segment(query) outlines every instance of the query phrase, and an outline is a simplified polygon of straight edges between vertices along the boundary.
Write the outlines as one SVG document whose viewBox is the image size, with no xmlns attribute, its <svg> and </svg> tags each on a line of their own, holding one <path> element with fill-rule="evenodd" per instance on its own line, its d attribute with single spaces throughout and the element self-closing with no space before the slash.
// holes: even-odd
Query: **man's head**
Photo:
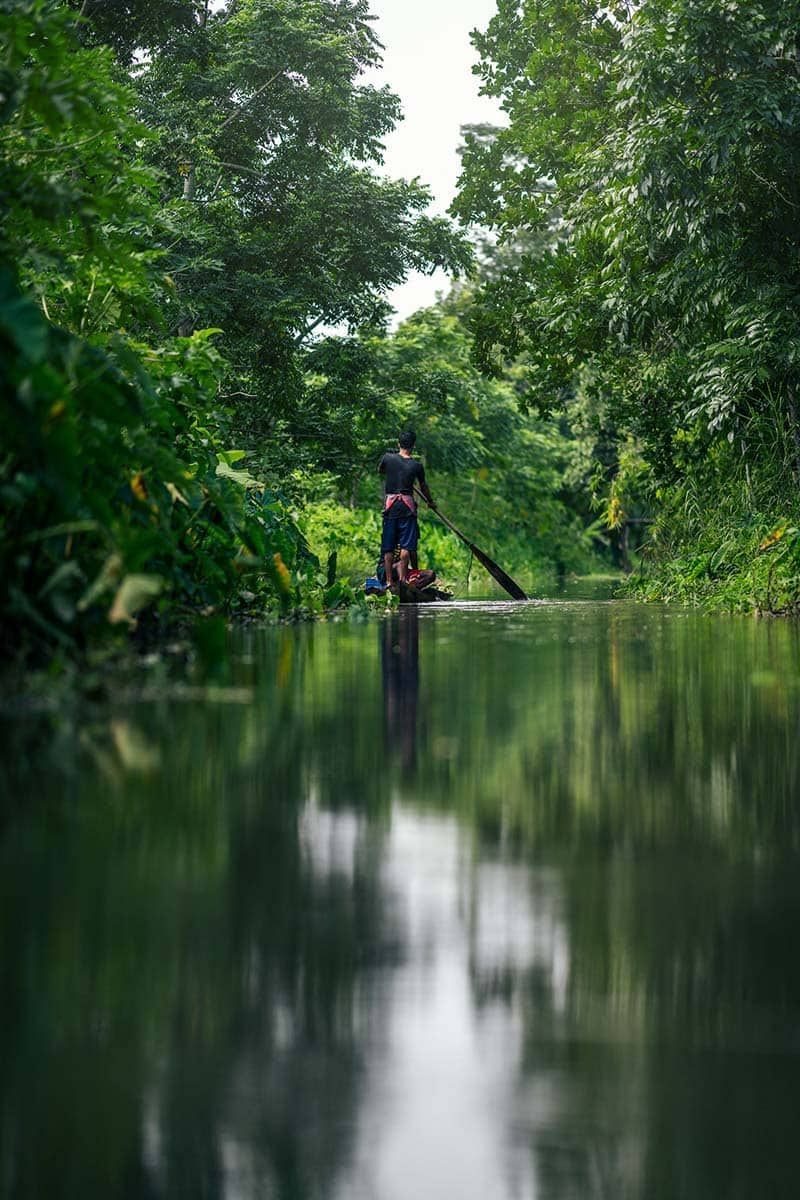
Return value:
<svg viewBox="0 0 800 1200">
<path fill-rule="evenodd" d="M 398 444 L 401 448 L 409 451 L 413 449 L 416 441 L 416 433 L 410 430 L 405 430 L 399 435 Z"/>
</svg>

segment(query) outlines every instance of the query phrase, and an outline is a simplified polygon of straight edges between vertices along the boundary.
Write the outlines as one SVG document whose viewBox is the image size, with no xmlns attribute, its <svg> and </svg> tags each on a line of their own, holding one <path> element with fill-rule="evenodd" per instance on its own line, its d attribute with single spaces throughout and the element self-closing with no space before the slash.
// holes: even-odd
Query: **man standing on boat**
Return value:
<svg viewBox="0 0 800 1200">
<path fill-rule="evenodd" d="M 378 471 L 385 475 L 385 491 L 381 553 L 384 560 L 387 582 L 392 580 L 393 555 L 396 546 L 400 545 L 400 557 L 398 571 L 401 584 L 406 582 L 411 554 L 416 550 L 419 534 L 414 488 L 415 483 L 429 504 L 433 505 L 433 499 L 425 479 L 424 466 L 411 455 L 417 437 L 413 431 L 403 431 L 398 440 L 398 452 L 386 452 L 378 465 Z"/>
</svg>

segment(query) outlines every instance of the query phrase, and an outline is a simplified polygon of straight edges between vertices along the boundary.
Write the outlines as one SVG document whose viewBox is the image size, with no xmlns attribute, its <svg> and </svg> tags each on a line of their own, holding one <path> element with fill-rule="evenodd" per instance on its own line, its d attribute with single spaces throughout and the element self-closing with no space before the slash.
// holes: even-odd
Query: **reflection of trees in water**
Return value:
<svg viewBox="0 0 800 1200">
<path fill-rule="evenodd" d="M 186 1019 L 173 1033 L 163 1091 L 169 1102 L 165 1117 L 173 1132 L 167 1142 L 175 1150 L 165 1158 L 169 1195 L 206 1195 L 210 1182 L 233 1175 L 244 1195 L 298 1197 L 314 1194 L 317 1180 L 334 1177 L 348 1153 L 358 1110 L 359 1027 L 358 975 L 370 959 L 394 954 L 394 944 L 385 930 L 372 857 L 357 847 L 351 875 L 320 875 L 302 848 L 294 802 L 260 805 L 253 795 L 252 820 L 233 829 L 225 896 L 226 926 L 189 968 L 179 1011 Z M 210 988 L 208 1028 L 198 1012 L 198 997 Z M 206 1147 L 216 1147 L 217 1163 L 204 1163 L 197 1137 Z M 225 977 L 215 980 L 222 959 Z"/>
<path fill-rule="evenodd" d="M 483 864 L 475 870 L 470 967 L 473 992 L 479 1012 L 496 1006 L 516 1014 L 523 1028 L 518 1088 L 509 1106 L 514 1115 L 512 1142 L 527 1144 L 541 1193 L 555 1200 L 589 1197 L 653 1198 L 769 1195 L 789 1198 L 796 1193 L 796 1179 L 787 1150 L 800 1092 L 795 1060 L 800 1009 L 800 969 L 790 949 L 800 922 L 795 862 L 773 863 L 767 873 L 755 866 L 721 861 L 717 852 L 698 847 L 694 855 L 651 858 L 582 857 L 557 872 L 539 867 L 503 871 L 495 849 L 495 877 L 513 886 L 513 896 L 500 897 L 513 919 L 495 922 L 505 938 L 482 929 L 499 905 Z"/>
<path fill-rule="evenodd" d="M 510 1158 L 517 1162 L 526 1154 L 540 1194 L 556 1200 L 592 1197 L 653 1198 L 768 1195 L 789 1198 L 796 1193 L 790 1135 L 800 1093 L 796 1064 L 800 974 L 786 940 L 800 924 L 800 905 L 792 869 L 767 884 L 726 864 L 696 862 L 681 873 L 674 864 L 588 863 L 561 871 L 505 862 L 495 854 L 480 858 L 474 870 L 470 910 L 470 975 L 477 1012 L 485 1019 L 499 1011 L 518 1022 L 521 1036 L 517 1079 L 508 1102 Z"/>
<path fill-rule="evenodd" d="M 5 898 L 0 923 L 4 960 L 0 1041 L 4 1180 L 14 1197 L 223 1196 L 232 1180 L 239 1196 L 301 1197 L 315 1194 L 320 1179 L 334 1179 L 348 1154 L 358 1109 L 359 1045 L 368 1004 L 369 965 L 397 957 L 397 938 L 386 923 L 378 877 L 379 841 L 360 823 L 349 864 L 324 863 L 308 849 L 307 790 L 318 745 L 312 722 L 297 722 L 292 689 L 276 705 L 177 712 L 169 749 L 147 776 L 122 771 L 119 793 L 84 773 L 84 794 L 73 808 L 51 805 L 60 824 L 57 840 L 50 837 L 43 807 L 13 825 L 1 850 Z M 142 743 L 157 742 L 159 715 L 151 712 L 137 729 Z M 113 759 L 113 748 L 98 735 L 98 749 Z"/>
<path fill-rule="evenodd" d="M 800 1081 L 792 1069 L 800 1004 L 800 971 L 789 948 L 800 925 L 794 853 L 800 843 L 798 705 L 793 679 L 797 632 L 774 629 L 755 644 L 752 624 L 686 619 L 675 629 L 633 631 L 620 625 L 610 613 L 592 630 L 573 629 L 573 642 L 542 639 L 528 655 L 499 664 L 465 677 L 459 714 L 463 755 L 459 802 L 475 828 L 482 855 L 522 864 L 559 863 L 560 905 L 535 890 L 543 868 L 534 866 L 533 885 L 516 890 L 517 910 L 529 915 L 526 939 L 490 955 L 474 928 L 470 978 L 478 1008 L 499 1006 L 519 1015 L 524 1032 L 511 1141 L 527 1144 L 541 1194 L 560 1200 L 576 1197 L 623 1197 L 792 1196 L 797 1187 L 786 1164 L 790 1117 L 800 1102 Z M 520 703 L 500 702 L 509 724 L 497 767 L 478 723 L 463 724 L 495 671 Z M 479 871 L 473 907 L 485 915 L 488 889 Z M 541 944 L 542 926 L 562 932 L 549 948 Z M 557 945 L 568 947 L 566 979 Z"/>
<path fill-rule="evenodd" d="M 509 1160 L 518 1178 L 526 1173 L 536 1182 L 518 1194 L 547 1196 L 549 1200 L 603 1200 L 607 1197 L 641 1197 L 643 1075 L 641 1057 L 631 1054 L 628 1040 L 593 1036 L 575 1012 L 575 964 L 569 916 L 569 891 L 564 889 L 560 871 L 542 867 L 533 869 L 490 853 L 476 864 L 470 917 L 470 978 L 477 1011 L 484 1020 L 494 1011 L 507 1013 L 519 1028 L 517 1072 L 506 1104 L 512 1119 L 508 1133 Z"/>
<path fill-rule="evenodd" d="M 455 743 L 458 754 L 444 762 L 433 754 L 420 781 L 432 804 L 458 808 L 486 834 L 551 853 L 560 846 L 607 850 L 715 843 L 724 856 L 800 844 L 800 813 L 792 800 L 800 789 L 800 710 L 795 684 L 798 632 L 684 614 L 670 617 L 611 605 L 573 616 L 545 609 L 527 624 L 525 637 L 474 636 L 467 648 L 432 631 L 421 646 L 427 693 L 435 689 L 429 705 L 431 745 Z"/>
<path fill-rule="evenodd" d="M 514 1115 L 513 1142 L 527 1144 L 542 1193 L 552 1198 L 605 1197 L 793 1196 L 796 1183 L 787 1166 L 790 1126 L 800 1095 L 796 1069 L 797 1019 L 800 1014 L 800 970 L 789 949 L 800 915 L 794 871 L 788 867 L 783 879 L 758 880 L 755 872 L 697 858 L 693 863 L 585 863 L 556 874 L 557 884 L 538 868 L 527 881 L 519 867 L 513 875 L 513 937 L 504 942 L 480 929 L 498 903 L 481 867 L 476 872 L 470 967 L 473 991 L 480 1012 L 499 1006 L 517 1014 L 523 1029 L 518 1088 L 510 1107 Z"/>
<path fill-rule="evenodd" d="M 81 733 L 90 763 L 69 778 L 79 753 L 67 737 L 58 744 L 65 771 L 45 801 L 22 808 L 7 768 L 2 862 L 0 1037 L 3 1182 L 13 1196 L 217 1196 L 232 1179 L 242 1195 L 309 1196 L 320 1179 L 342 1177 L 359 1113 L 361 1070 L 373 964 L 396 963 L 402 952 L 381 877 L 387 766 L 412 786 L 415 805 L 453 812 L 474 836 L 478 859 L 470 920 L 470 982 L 477 1012 L 510 1011 L 520 1026 L 520 1057 L 510 1136 L 549 1200 L 594 1197 L 788 1196 L 779 1145 L 800 1097 L 790 1067 L 800 1005 L 800 974 L 791 951 L 800 916 L 793 868 L 800 839 L 798 693 L 788 685 L 797 635 L 771 627 L 762 641 L 751 623 L 629 621 L 624 607 L 566 623 L 547 611 L 514 639 L 476 621 L 467 647 L 444 621 L 396 613 L 375 629 L 281 631 L 258 644 L 253 705 L 141 710 L 109 734 Z M 763 1190 L 757 1184 L 759 1154 L 765 1161 Z"/>
</svg>

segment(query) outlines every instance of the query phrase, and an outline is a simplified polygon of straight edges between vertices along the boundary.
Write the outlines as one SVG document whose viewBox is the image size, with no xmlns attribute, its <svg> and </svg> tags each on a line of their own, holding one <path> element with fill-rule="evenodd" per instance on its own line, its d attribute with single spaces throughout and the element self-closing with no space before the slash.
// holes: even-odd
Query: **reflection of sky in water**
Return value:
<svg viewBox="0 0 800 1200">
<path fill-rule="evenodd" d="M 474 864 L 472 847 L 455 821 L 395 809 L 384 849 L 383 879 L 393 902 L 404 945 L 403 962 L 383 979 L 379 1002 L 386 1007 L 379 1041 L 367 1045 L 354 1160 L 335 1191 L 340 1200 L 405 1200 L 413 1196 L 524 1200 L 535 1195 L 527 1146 L 515 1144 L 513 1111 L 522 1035 L 518 1012 L 505 1003 L 476 1008 L 470 974 L 538 965 L 550 975 L 556 1008 L 562 1003 L 567 971 L 566 938 L 558 918 L 559 896 L 554 875 L 533 894 L 528 871 L 496 863 Z M 358 831 L 352 814 L 329 814 L 309 808 L 303 820 L 305 843 L 319 869 L 352 871 Z M 535 1099 L 540 1112 L 549 1103 L 544 1084 Z"/>
<path fill-rule="evenodd" d="M 521 972 L 527 969 L 539 969 L 548 981 L 554 1010 L 564 1012 L 569 972 L 569 949 L 567 932 L 561 914 L 562 901 L 558 874 L 554 870 L 541 868 L 533 872 L 528 868 L 499 862 L 486 861 L 476 865 L 473 941 L 474 970 L 481 976 L 507 971 Z"/>
<path fill-rule="evenodd" d="M 355 859 L 358 848 L 359 822 L 356 814 L 348 811 L 336 813 L 319 809 L 314 803 L 310 801 L 300 813 L 299 828 L 301 848 L 315 874 L 322 876 L 340 874 L 352 881 L 355 870 Z"/>
<path fill-rule="evenodd" d="M 336 1200 L 405 1200 L 409 1197 L 509 1200 L 527 1200 L 548 1195 L 573 1198 L 636 1194 L 642 1175 L 642 1129 L 636 1110 L 641 1101 L 641 1076 L 634 1057 L 630 1074 L 593 1082 L 594 1095 L 581 1122 L 584 1081 L 557 1062 L 526 1062 L 525 1006 L 532 982 L 542 1011 L 541 1036 L 545 1044 L 569 1027 L 570 951 L 561 873 L 551 866 L 532 867 L 478 852 L 475 841 L 454 818 L 428 815 L 396 803 L 380 850 L 381 884 L 403 947 L 397 964 L 383 973 L 368 1001 L 382 1011 L 371 1015 L 363 1047 L 363 1072 L 352 1154 L 333 1191 Z M 304 853 L 316 873 L 353 879 L 367 823 L 351 811 L 323 811 L 311 800 L 304 809 L 300 826 Z"/>
</svg>

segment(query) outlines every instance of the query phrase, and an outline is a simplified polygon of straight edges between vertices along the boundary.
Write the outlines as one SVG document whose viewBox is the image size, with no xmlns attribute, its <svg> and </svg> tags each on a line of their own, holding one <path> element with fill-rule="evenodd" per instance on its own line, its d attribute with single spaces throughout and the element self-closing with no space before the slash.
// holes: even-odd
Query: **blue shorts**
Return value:
<svg viewBox="0 0 800 1200">
<path fill-rule="evenodd" d="M 409 513 L 401 518 L 384 518 L 381 545 L 381 554 L 391 553 L 399 545 L 401 549 L 412 551 L 416 549 L 419 537 L 419 529 L 416 515 Z"/>
</svg>

